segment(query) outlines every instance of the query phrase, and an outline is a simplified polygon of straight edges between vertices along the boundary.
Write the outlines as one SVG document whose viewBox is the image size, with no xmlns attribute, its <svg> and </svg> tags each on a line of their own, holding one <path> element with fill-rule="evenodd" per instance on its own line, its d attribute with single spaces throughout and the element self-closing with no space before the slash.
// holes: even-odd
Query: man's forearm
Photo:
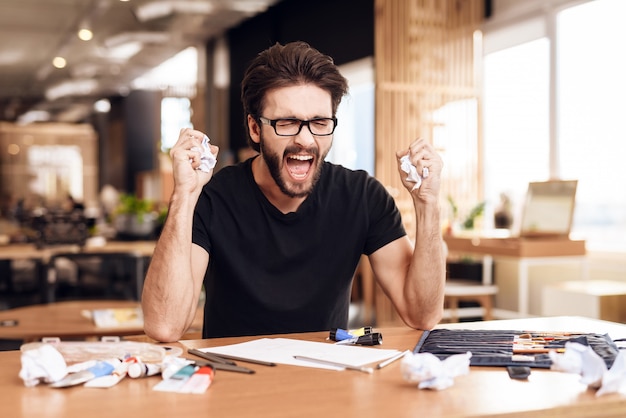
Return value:
<svg viewBox="0 0 626 418">
<path fill-rule="evenodd" d="M 187 195 L 180 198 L 174 196 L 171 200 L 167 219 L 157 244 L 145 279 L 142 297 L 142 306 L 144 314 L 144 327 L 147 335 L 159 341 L 174 341 L 179 339 L 186 330 L 193 319 L 196 309 L 199 290 L 193 280 L 191 258 L 191 241 L 193 214 L 196 200 Z"/>
<path fill-rule="evenodd" d="M 419 329 L 430 329 L 440 321 L 443 313 L 443 302 L 445 283 L 445 255 L 440 226 L 439 207 L 436 203 L 431 205 L 420 205 L 416 210 L 416 230 L 414 250 L 406 282 L 405 295 L 412 300 L 407 301 L 410 311 L 409 315 L 413 318 L 419 318 Z"/>
</svg>

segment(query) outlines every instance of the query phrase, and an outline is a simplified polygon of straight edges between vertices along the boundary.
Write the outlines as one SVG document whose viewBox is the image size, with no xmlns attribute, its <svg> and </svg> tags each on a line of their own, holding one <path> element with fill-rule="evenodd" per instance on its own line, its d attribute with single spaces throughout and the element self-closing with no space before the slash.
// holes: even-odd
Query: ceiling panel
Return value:
<svg viewBox="0 0 626 418">
<path fill-rule="evenodd" d="M 275 4 L 278 0 L 7 0 L 0 0 L 0 120 L 14 120 L 27 109 L 40 109 L 58 113 L 67 106 L 93 101 L 100 96 L 113 95 L 128 88 L 132 80 L 189 46 L 204 44 L 208 40 Z M 46 99 L 46 91 L 62 83 L 83 81 L 98 85 L 88 93 L 80 93 L 57 99 L 52 103 Z M 94 34 L 93 39 L 87 42 L 79 40 L 76 33 L 82 22 L 89 23 Z M 134 44 L 141 47 L 138 53 L 127 59 L 112 56 L 118 49 L 129 48 Z M 52 67 L 52 59 L 61 54 L 68 62 L 63 70 Z"/>
</svg>

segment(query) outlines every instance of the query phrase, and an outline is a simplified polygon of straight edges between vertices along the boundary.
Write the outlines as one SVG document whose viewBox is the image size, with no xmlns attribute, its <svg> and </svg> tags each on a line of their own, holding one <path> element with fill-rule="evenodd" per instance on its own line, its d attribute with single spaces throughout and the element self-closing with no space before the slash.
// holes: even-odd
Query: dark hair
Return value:
<svg viewBox="0 0 626 418">
<path fill-rule="evenodd" d="M 268 90 L 304 83 L 311 83 L 329 92 L 331 96 L 332 108 L 332 116 L 336 115 L 337 109 L 344 95 L 347 94 L 348 88 L 347 80 L 341 75 L 331 57 L 323 54 L 306 43 L 299 41 L 282 45 L 278 43 L 258 54 L 248 67 L 244 75 L 241 86 L 241 97 L 244 113 L 244 123 L 249 143 L 258 153 L 260 145 L 252 141 L 249 134 L 247 121 L 248 115 L 252 115 L 257 121 L 264 106 L 265 96 Z"/>
</svg>

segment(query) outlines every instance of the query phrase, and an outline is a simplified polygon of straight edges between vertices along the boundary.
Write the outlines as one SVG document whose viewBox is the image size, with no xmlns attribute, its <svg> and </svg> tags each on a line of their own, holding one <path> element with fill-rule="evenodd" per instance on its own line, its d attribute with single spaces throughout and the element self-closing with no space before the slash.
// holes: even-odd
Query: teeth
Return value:
<svg viewBox="0 0 626 418">
<path fill-rule="evenodd" d="M 301 155 L 291 155 L 293 156 L 289 156 L 289 158 L 298 160 L 303 161 L 311 160 L 312 158 L 311 156 Z"/>
</svg>

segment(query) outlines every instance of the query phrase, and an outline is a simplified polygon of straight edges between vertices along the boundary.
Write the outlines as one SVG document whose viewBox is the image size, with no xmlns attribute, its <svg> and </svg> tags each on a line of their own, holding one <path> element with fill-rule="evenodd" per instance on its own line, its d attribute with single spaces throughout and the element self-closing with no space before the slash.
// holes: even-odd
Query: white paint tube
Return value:
<svg viewBox="0 0 626 418">
<path fill-rule="evenodd" d="M 129 364 L 127 373 L 129 377 L 134 378 L 146 377 L 154 375 L 161 373 L 161 365 L 157 363 L 149 363 L 138 362 Z"/>
</svg>

